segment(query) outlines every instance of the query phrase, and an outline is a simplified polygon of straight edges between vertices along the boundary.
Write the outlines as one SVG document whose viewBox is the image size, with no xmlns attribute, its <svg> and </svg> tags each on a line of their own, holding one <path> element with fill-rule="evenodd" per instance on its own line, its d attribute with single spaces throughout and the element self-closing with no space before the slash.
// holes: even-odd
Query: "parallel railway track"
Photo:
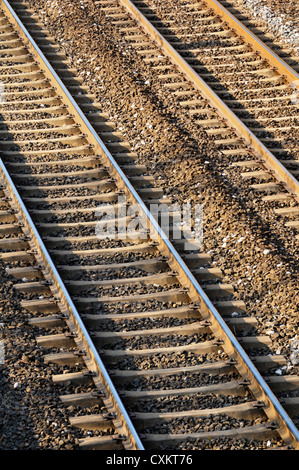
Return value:
<svg viewBox="0 0 299 470">
<path fill-rule="evenodd" d="M 2 228 L 2 260 L 8 263 L 8 273 L 24 281 L 15 283 L 15 288 L 23 298 L 23 306 L 34 313 L 30 324 L 51 329 L 53 334 L 42 336 L 37 340 L 41 346 L 58 349 L 46 356 L 46 361 L 55 361 L 68 369 L 53 378 L 58 385 L 93 381 L 96 393 L 69 394 L 61 397 L 64 403 L 82 404 L 99 400 L 103 401 L 107 413 L 72 417 L 70 422 L 75 426 L 100 431 L 103 435 L 81 440 L 81 448 L 136 448 L 161 446 L 161 438 L 165 448 L 179 445 L 197 448 L 205 440 L 237 442 L 241 439 L 265 442 L 270 439 L 279 446 L 285 445 L 298 449 L 298 431 L 286 412 L 297 415 L 297 397 L 285 398 L 283 408 L 273 392 L 298 386 L 297 376 L 272 377 L 272 368 L 285 362 L 283 357 L 259 355 L 257 351 L 267 346 L 267 339 L 255 333 L 256 325 L 255 319 L 242 314 L 242 307 L 232 300 L 223 300 L 222 292 L 231 292 L 231 287 L 210 281 L 217 276 L 217 270 L 208 267 L 209 255 L 193 250 L 185 256 L 186 265 L 171 243 L 166 240 L 144 203 L 165 201 L 162 194 L 152 186 L 153 181 L 143 176 L 144 169 L 128 162 L 134 161 L 127 148 L 113 138 L 107 117 L 98 113 L 93 103 L 80 104 L 108 143 L 103 144 L 85 116 L 60 81 L 7 3 L 3 2 L 2 32 L 1 41 L 6 53 L 1 75 L 7 94 L 1 110 L 3 118 L 2 132 L 7 137 L 1 142 L 4 162 L 10 173 L 2 166 L 3 195 Z M 118 204 L 118 195 L 125 195 L 127 202 L 138 203 L 157 237 L 131 241 L 99 239 L 95 234 L 96 208 L 101 205 Z M 238 318 L 227 315 L 240 308 Z M 108 150 L 116 153 L 120 167 Z M 41 239 L 37 238 L 33 223 L 38 228 Z M 267 376 L 267 383 L 259 373 L 258 368 Z M 244 349 L 255 359 L 255 367 Z M 126 413 L 119 395 L 128 408 Z M 231 333 L 231 329 L 237 332 L 238 339 Z M 67 312 L 67 320 L 60 316 Z M 63 333 L 67 327 L 71 334 Z M 17 191 L 26 205 L 25 209 Z"/>
<path fill-rule="evenodd" d="M 115 2 L 95 2 L 110 21 L 123 31 L 124 39 L 134 46 L 141 58 L 151 64 L 156 71 L 160 70 L 166 87 L 174 90 L 186 112 L 213 136 L 221 149 L 228 155 L 240 155 L 251 150 L 256 159 L 235 161 L 235 165 L 240 165 L 245 169 L 244 178 L 251 179 L 257 190 L 275 191 L 272 182 L 267 185 L 267 179 L 273 175 L 279 183 L 285 186 L 298 202 L 297 122 L 298 118 L 297 91 L 299 86 L 296 57 L 292 57 L 292 66 L 288 64 L 258 38 L 216 0 L 208 2 L 179 2 L 160 5 L 155 2 L 146 2 L 123 0 L 118 7 Z M 209 119 L 209 114 L 196 97 L 196 89 L 200 92 L 217 113 L 220 120 Z M 168 68 L 167 59 L 172 62 L 180 73 L 175 73 Z M 155 49 L 148 41 L 148 35 L 159 48 Z M 147 35 L 140 34 L 140 29 L 134 27 L 134 22 L 145 31 Z M 134 21 L 130 22 L 124 9 L 128 12 Z M 259 179 L 265 179 L 260 186 Z M 275 198 L 285 198 L 279 194 Z"/>
<path fill-rule="evenodd" d="M 247 1 L 239 0 L 233 3 L 222 1 L 220 3 L 245 25 L 266 44 L 271 48 L 290 65 L 292 65 L 294 69 L 298 71 L 298 48 L 297 39 L 298 26 L 296 23 L 296 4 L 292 3 L 287 5 L 283 2 L 275 2 L 270 1 L 267 5 L 262 2 L 256 4 L 252 9 L 248 8 L 249 5 Z M 288 27 L 294 32 L 289 35 Z M 262 6 L 262 12 L 259 7 L 259 6 Z"/>
</svg>

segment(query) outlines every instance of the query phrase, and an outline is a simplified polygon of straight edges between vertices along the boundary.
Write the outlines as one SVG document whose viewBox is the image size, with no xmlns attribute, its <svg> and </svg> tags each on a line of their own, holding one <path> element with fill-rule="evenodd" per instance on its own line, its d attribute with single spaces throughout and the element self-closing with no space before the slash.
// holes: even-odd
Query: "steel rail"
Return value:
<svg viewBox="0 0 299 470">
<path fill-rule="evenodd" d="M 243 378 L 247 378 L 249 387 L 257 399 L 262 401 L 264 405 L 263 410 L 270 420 L 276 421 L 279 431 L 278 431 L 284 441 L 295 449 L 299 450 L 299 431 L 247 355 L 213 304 L 207 296 L 157 222 L 98 135 L 54 70 L 42 53 L 6 0 L 1 0 L 2 6 L 8 16 L 17 24 L 22 37 L 26 37 L 28 47 L 38 56 L 42 68 L 50 79 L 62 94 L 61 99 L 68 103 L 73 111 L 76 118 L 86 130 L 87 138 L 95 145 L 95 151 L 99 151 L 108 161 L 120 188 L 125 190 L 126 194 L 136 202 L 149 223 L 152 233 L 156 233 L 157 244 L 162 253 L 168 257 L 170 266 L 176 271 L 183 287 L 187 288 L 191 300 L 195 302 L 194 307 L 200 309 L 202 316 L 211 322 L 211 329 L 217 337 L 223 337 L 222 346 L 231 359 L 235 359 L 235 366 L 240 372 Z M 9 182 L 11 180 L 4 164 L 0 163 L 2 170 Z M 101 365 L 102 361 L 92 343 L 90 348 L 94 351 Z M 28 214 L 23 202 L 18 195 L 20 207 Z M 83 323 L 75 307 L 74 308 L 79 324 Z M 33 232 L 37 234 L 42 246 L 43 242 L 33 224 Z M 135 435 L 136 442 L 143 448 L 139 438 Z M 64 288 L 67 297 L 73 305 L 67 290 Z M 51 263 L 55 273 L 57 271 L 53 263 Z M 107 382 L 112 383 L 108 375 Z M 123 406 L 120 398 L 119 405 Z M 105 377 L 107 372 L 104 366 Z M 115 390 L 115 396 L 119 398 Z M 125 416 L 127 416 L 126 410 L 124 410 Z"/>
<path fill-rule="evenodd" d="M 60 296 L 68 314 L 72 314 L 72 319 L 76 324 L 76 333 L 80 332 L 80 337 L 89 353 L 96 370 L 108 391 L 110 398 L 112 398 L 113 404 L 120 415 L 125 421 L 125 427 L 133 446 L 137 450 L 144 450 L 143 445 L 127 412 L 104 365 L 84 324 L 52 260 L 47 249 L 36 228 L 34 223 L 19 194 L 1 158 L 0 159 L 0 174 L 5 184 L 6 188 L 9 188 L 9 194 L 22 216 L 22 222 L 25 221 L 27 230 L 35 245 L 38 251 L 38 255 L 42 263 L 50 272 L 49 280 L 54 281 L 55 286 Z"/>
<path fill-rule="evenodd" d="M 92 358 L 98 373 L 106 386 L 115 407 L 122 419 L 123 425 L 127 432 L 132 446 L 137 450 L 144 450 L 144 447 L 134 426 L 130 418 L 99 354 L 63 282 L 42 240 L 5 166 L 5 165 L 0 157 L 0 167 L 2 176 L 6 179 L 13 193 L 15 202 L 20 209 L 29 225 L 29 229 L 37 243 L 41 256 L 50 268 L 58 290 L 64 299 L 74 319 Z M 97 143 L 101 146 L 101 150 L 105 151 L 104 145 L 97 136 L 94 130 L 83 114 L 58 76 L 12 8 L 6 0 L 1 0 L 1 6 L 6 14 L 16 26 L 24 40 L 25 45 L 39 58 L 39 64 L 47 77 L 57 85 L 57 90 L 60 89 L 62 93 L 60 97 L 71 110 L 77 115 L 80 122 L 84 123 L 88 130 L 88 133 L 94 135 Z"/>
<path fill-rule="evenodd" d="M 158 31 L 130 0 L 119 0 L 120 3 L 144 29 L 146 33 L 150 36 L 162 51 L 180 70 L 187 78 L 200 92 L 212 106 L 214 106 L 219 115 L 230 124 L 240 138 L 244 140 L 247 146 L 251 148 L 257 155 L 260 161 L 276 178 L 280 182 L 284 185 L 288 192 L 294 196 L 299 202 L 299 183 L 296 179 L 249 129 L 237 116 L 218 96 L 195 71 Z"/>
<path fill-rule="evenodd" d="M 266 60 L 290 82 L 295 87 L 299 89 L 299 74 L 272 50 L 244 25 L 238 19 L 216 0 L 204 0 L 209 7 L 214 10 L 216 14 L 220 16 L 230 27 L 236 31 L 236 33 L 244 39 L 246 43 L 250 44 L 254 50 L 258 51 L 261 56 Z"/>
</svg>

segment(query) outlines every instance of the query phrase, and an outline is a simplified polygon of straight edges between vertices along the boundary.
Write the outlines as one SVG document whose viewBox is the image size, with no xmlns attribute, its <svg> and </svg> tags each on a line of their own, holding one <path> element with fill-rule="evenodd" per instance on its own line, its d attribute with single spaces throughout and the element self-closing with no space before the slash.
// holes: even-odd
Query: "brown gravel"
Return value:
<svg viewBox="0 0 299 470">
<path fill-rule="evenodd" d="M 249 314 L 255 315 L 262 323 L 271 322 L 274 330 L 273 352 L 279 351 L 289 357 L 291 340 L 296 336 L 298 304 L 298 274 L 297 269 L 298 253 L 293 231 L 284 226 L 284 220 L 275 216 L 271 205 L 262 202 L 259 197 L 241 177 L 238 169 L 232 168 L 224 155 L 217 149 L 204 131 L 200 131 L 182 111 L 174 95 L 161 89 L 158 78 L 154 80 L 150 68 L 139 61 L 133 50 L 128 48 L 119 32 L 103 19 L 99 10 L 94 7 L 92 1 L 73 2 L 71 10 L 67 2 L 51 3 L 50 8 L 46 1 L 31 0 L 30 4 L 40 15 L 75 67 L 98 98 L 104 109 L 115 121 L 138 155 L 138 162 L 147 164 L 149 173 L 155 177 L 156 182 L 173 201 L 182 204 L 187 201 L 203 204 L 204 216 L 204 250 L 211 254 L 215 267 L 220 267 L 224 274 L 223 281 L 233 283 L 236 288 L 236 298 L 245 301 Z M 269 332 L 269 327 L 265 325 L 264 330 Z"/>
<path fill-rule="evenodd" d="M 236 287 L 236 298 L 245 301 L 249 314 L 256 316 L 260 321 L 262 329 L 273 338 L 273 354 L 279 351 L 290 360 L 292 340 L 296 337 L 298 326 L 298 255 L 293 233 L 273 213 L 272 206 L 264 204 L 241 177 L 237 169 L 232 169 L 226 159 L 213 144 L 207 135 L 198 129 L 182 111 L 174 96 L 167 92 L 162 92 L 158 80 L 154 80 L 151 70 L 139 61 L 132 50 L 128 50 L 120 34 L 105 22 L 90 0 L 69 2 L 62 0 L 58 3 L 41 0 L 29 0 L 30 5 L 37 11 L 81 75 L 102 104 L 104 111 L 108 111 L 138 154 L 139 163 L 146 163 L 156 181 L 175 202 L 183 203 L 187 201 L 200 202 L 204 205 L 205 229 L 204 250 L 210 252 L 216 267 L 220 267 L 224 274 L 223 282 L 232 282 Z M 58 390 L 50 385 L 49 378 L 54 371 L 44 367 L 42 353 L 36 346 L 33 329 L 27 325 L 28 313 L 21 310 L 18 299 L 8 278 L 3 273 L 1 289 L 2 299 L 10 299 L 2 307 L 2 317 L 5 323 L 2 333 L 7 345 L 6 364 L 1 370 L 1 392 L 6 405 L 1 410 L 5 431 L 1 437 L 0 448 L 76 448 L 76 440 L 68 427 L 65 410 L 57 404 Z M 32 350 L 28 352 L 28 340 Z"/>
<path fill-rule="evenodd" d="M 1 399 L 0 415 L 1 427 L 0 450 L 27 450 L 43 449 L 50 450 L 67 449 L 71 450 L 76 448 L 77 444 L 72 428 L 69 426 L 67 409 L 61 404 L 58 390 L 52 382 L 51 377 L 55 370 L 55 366 L 46 366 L 43 359 L 44 353 L 36 344 L 36 331 L 28 323 L 29 314 L 20 306 L 20 301 L 11 281 L 4 271 L 4 267 L 1 263 L 0 270 L 1 285 L 0 290 L 0 301 L 2 329 L 0 337 L 5 346 L 5 363 L 0 366 L 0 393 Z"/>
</svg>

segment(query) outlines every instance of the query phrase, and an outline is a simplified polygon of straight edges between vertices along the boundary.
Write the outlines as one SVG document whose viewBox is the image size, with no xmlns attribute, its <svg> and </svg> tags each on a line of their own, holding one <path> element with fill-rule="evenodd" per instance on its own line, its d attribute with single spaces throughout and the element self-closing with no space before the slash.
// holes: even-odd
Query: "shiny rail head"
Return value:
<svg viewBox="0 0 299 470">
<path fill-rule="evenodd" d="M 161 243 L 173 258 L 182 274 L 190 284 L 200 297 L 205 306 L 211 313 L 226 334 L 229 342 L 231 342 L 244 362 L 260 385 L 264 392 L 275 405 L 276 408 L 288 423 L 291 433 L 293 430 L 298 443 L 298 430 L 294 428 L 293 423 L 288 421 L 288 418 L 280 405 L 272 395 L 272 393 L 251 363 L 241 347 L 223 321 L 211 302 L 204 293 L 201 288 L 184 263 L 174 248 L 168 240 L 162 240 Z M 68 92 L 63 86 L 59 86 L 61 93 L 65 89 L 67 97 L 71 104 L 72 108 L 76 110 L 76 116 L 81 119 L 88 129 L 92 138 L 102 147 L 118 178 L 125 186 L 127 190 L 131 193 L 135 200 L 139 202 L 142 210 L 146 213 L 159 234 L 161 235 L 161 229 L 151 215 L 144 204 L 112 157 L 102 144 L 102 143 Z M 26 35 L 27 38 L 30 38 L 28 33 L 18 19 L 15 19 Z M 13 11 L 6 0 L 2 0 L 11 13 Z M 44 67 L 47 66 L 50 74 L 52 68 L 43 60 Z M 36 53 L 38 54 L 38 49 L 35 44 Z M 5 167 L 2 171 L 6 172 Z M 108 382 L 111 379 L 107 377 Z"/>
<path fill-rule="evenodd" d="M 246 42 L 252 46 L 252 48 L 259 52 L 263 58 L 267 60 L 277 71 L 286 77 L 290 84 L 294 84 L 295 88 L 299 89 L 299 74 L 282 59 L 271 49 L 254 34 L 220 3 L 216 0 L 205 0 L 205 3 L 218 15 L 234 29 Z"/>
</svg>

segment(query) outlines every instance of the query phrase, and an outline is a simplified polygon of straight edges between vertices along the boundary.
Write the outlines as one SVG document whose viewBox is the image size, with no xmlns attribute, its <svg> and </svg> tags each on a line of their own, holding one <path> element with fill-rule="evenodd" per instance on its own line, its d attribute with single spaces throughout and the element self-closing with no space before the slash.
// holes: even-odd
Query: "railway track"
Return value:
<svg viewBox="0 0 299 470">
<path fill-rule="evenodd" d="M 268 347 L 268 339 L 256 333 L 256 320 L 244 313 L 241 304 L 224 296 L 232 292 L 231 287 L 219 283 L 219 273 L 208 266 L 209 255 L 194 249 L 186 254 L 184 262 L 150 214 L 146 204 L 164 201 L 163 194 L 155 189 L 153 181 L 143 176 L 144 168 L 134 164 L 134 156 L 111 129 L 107 116 L 101 114 L 93 102 L 88 103 L 75 91 L 78 87 L 63 68 L 59 69 L 85 112 L 107 144 L 102 142 L 49 64 L 45 60 L 7 2 L 3 2 L 2 30 L 3 64 L 0 77 L 6 88 L 6 100 L 1 106 L 3 139 L 1 143 L 4 164 L 1 171 L 3 184 L 2 213 L 2 258 L 8 265 L 7 272 L 16 278 L 15 288 L 23 299 L 23 306 L 33 313 L 31 326 L 50 329 L 50 334 L 37 338 L 39 346 L 55 349 L 44 358 L 62 365 L 62 373 L 52 378 L 60 386 L 76 383 L 93 383 L 95 393 L 64 394 L 61 398 L 64 403 L 83 407 L 86 403 L 102 401 L 106 412 L 96 415 L 79 413 L 71 418 L 71 424 L 103 434 L 80 440 L 81 448 L 142 448 L 161 447 L 161 438 L 165 448 L 198 448 L 212 439 L 216 446 L 227 445 L 266 446 L 269 438 L 277 446 L 298 447 L 298 431 L 286 411 L 293 417 L 297 414 L 297 396 L 277 399 L 273 393 L 297 388 L 297 375 L 272 376 L 273 367 L 284 364 L 283 356 L 259 354 Z M 126 197 L 126 203 L 137 203 L 149 222 L 150 234 L 138 232 L 139 237 L 131 240 L 112 240 L 94 235 L 98 221 L 96 209 L 112 207 L 120 211 L 119 196 Z M 39 42 L 48 48 L 47 39 L 35 28 Z M 184 246 L 185 240 L 178 240 L 178 247 Z M 117 155 L 117 164 L 109 150 Z M 266 383 L 258 369 L 268 378 Z M 124 218 L 129 227 L 131 218 Z M 10 2 L 17 9 L 19 3 Z"/>
<path fill-rule="evenodd" d="M 144 61 L 152 67 L 167 88 L 173 91 L 187 115 L 209 134 L 219 149 L 229 158 L 237 155 L 233 164 L 243 168 L 243 177 L 250 182 L 255 190 L 264 194 L 265 201 L 284 201 L 284 206 L 276 210 L 278 215 L 286 215 L 288 227 L 298 227 L 298 183 L 297 134 L 298 108 L 297 104 L 298 74 L 298 57 L 293 56 L 285 63 L 283 51 L 280 56 L 250 31 L 218 1 L 202 2 L 186 1 L 160 5 L 155 2 L 134 2 L 124 0 L 118 3 L 101 1 L 94 2 L 111 23 L 122 33 L 124 38 Z M 208 111 L 196 94 L 198 89 L 213 109 Z M 290 208 L 287 202 L 291 193 L 297 203 Z M 176 67 L 170 68 L 168 60 Z"/>
<path fill-rule="evenodd" d="M 246 1 L 241 0 L 232 4 L 228 2 L 221 2 L 227 9 L 253 32 L 264 42 L 272 48 L 290 65 L 298 63 L 297 55 L 298 39 L 298 27 L 296 17 L 296 5 L 279 2 L 261 2 L 254 5 Z M 292 30 L 293 34 L 289 34 Z"/>
</svg>

